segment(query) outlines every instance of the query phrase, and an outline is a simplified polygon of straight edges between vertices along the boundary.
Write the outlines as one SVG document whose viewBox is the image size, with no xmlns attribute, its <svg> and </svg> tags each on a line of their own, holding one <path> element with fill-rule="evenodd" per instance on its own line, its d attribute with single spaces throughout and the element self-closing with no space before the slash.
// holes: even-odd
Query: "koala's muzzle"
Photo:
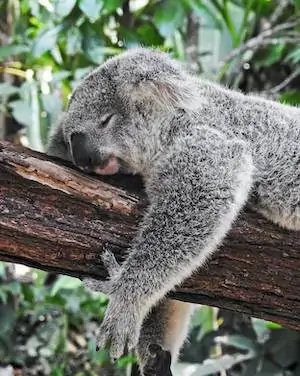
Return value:
<svg viewBox="0 0 300 376">
<path fill-rule="evenodd" d="M 74 164 L 83 170 L 87 172 L 94 172 L 101 175 L 109 175 L 117 173 L 119 169 L 119 165 L 116 157 L 109 155 L 103 155 L 97 150 L 89 136 L 84 133 L 80 132 L 76 132 L 71 135 L 70 139 L 70 143 L 73 161 Z"/>
</svg>

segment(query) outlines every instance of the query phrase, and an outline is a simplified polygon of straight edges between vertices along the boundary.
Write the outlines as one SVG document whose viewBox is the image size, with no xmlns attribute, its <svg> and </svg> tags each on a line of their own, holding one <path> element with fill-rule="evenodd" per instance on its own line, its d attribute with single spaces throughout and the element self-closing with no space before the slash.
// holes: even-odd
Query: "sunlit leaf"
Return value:
<svg viewBox="0 0 300 376">
<path fill-rule="evenodd" d="M 101 349 L 98 351 L 96 351 L 96 342 L 94 338 L 88 341 L 88 348 L 89 358 L 94 362 L 98 362 L 99 364 L 103 364 L 109 361 L 109 353 L 107 349 Z"/>
<path fill-rule="evenodd" d="M 26 126 L 30 126 L 32 123 L 32 116 L 31 107 L 29 102 L 24 100 L 16 100 L 18 101 L 13 101 L 9 103 L 9 105 L 12 109 L 12 114 L 15 119 L 21 124 L 25 125 Z"/>
<path fill-rule="evenodd" d="M 214 27 L 220 30 L 222 30 L 224 25 L 222 21 L 221 17 L 219 13 L 214 10 L 216 9 L 211 8 L 210 2 L 205 2 L 202 0 L 186 0 L 186 1 L 190 7 L 195 13 L 197 15 L 201 17 L 206 21 L 207 21 L 205 25 Z"/>
<path fill-rule="evenodd" d="M 76 3 L 76 0 L 54 0 L 53 3 L 56 15 L 57 15 L 61 18 L 68 16 L 74 7 Z"/>
<path fill-rule="evenodd" d="M 29 47 L 26 45 L 6 45 L 1 47 L 0 48 L 0 62 L 5 60 L 7 57 L 11 57 L 15 55 L 21 54 L 29 51 Z"/>
<path fill-rule="evenodd" d="M 261 319 L 255 318 L 251 318 L 251 320 L 252 326 L 255 331 L 257 336 L 257 341 L 260 343 L 264 343 L 267 339 L 268 341 L 270 331 L 269 330 L 266 325 L 267 322 Z"/>
<path fill-rule="evenodd" d="M 117 367 L 120 368 L 125 368 L 127 365 L 135 363 L 137 360 L 136 356 L 132 354 L 128 354 L 123 356 L 117 360 Z"/>
<path fill-rule="evenodd" d="M 57 45 L 53 45 L 55 46 L 51 49 L 51 54 L 56 62 L 57 62 L 57 64 L 61 65 L 63 64 L 63 60 L 61 52 Z"/>
<path fill-rule="evenodd" d="M 56 27 L 44 29 L 41 31 L 34 44 L 32 52 L 34 56 L 38 57 L 50 50 L 54 47 L 57 41 L 58 35 L 62 28 L 62 25 L 57 25 Z"/>
<path fill-rule="evenodd" d="M 6 264 L 4 262 L 0 262 L 0 278 L 5 276 L 6 272 Z"/>
<path fill-rule="evenodd" d="M 287 55 L 285 60 L 288 61 L 290 61 L 294 63 L 295 64 L 299 62 L 300 60 L 300 48 L 298 47 L 297 47 L 294 49 Z"/>
<path fill-rule="evenodd" d="M 243 350 L 250 350 L 255 351 L 257 350 L 257 346 L 255 342 L 253 340 L 242 335 L 230 335 L 220 336 L 215 338 L 215 342 L 218 343 L 234 347 Z"/>
<path fill-rule="evenodd" d="M 294 0 L 295 5 L 298 11 L 300 11 L 300 0 Z"/>
<path fill-rule="evenodd" d="M 85 30 L 85 37 L 83 40 L 83 49 L 85 53 L 85 54 L 89 60 L 97 64 L 99 64 L 103 62 L 104 58 L 104 43 L 99 36 L 91 27 L 87 27 Z"/>
<path fill-rule="evenodd" d="M 39 16 L 40 6 L 39 1 L 37 0 L 29 0 L 28 2 L 31 12 L 33 16 L 37 17 Z"/>
<path fill-rule="evenodd" d="M 67 31 L 67 38 L 66 51 L 67 55 L 72 56 L 81 51 L 82 50 L 81 45 L 82 47 L 82 35 L 78 27 L 73 27 Z"/>
<path fill-rule="evenodd" d="M 195 376 L 208 376 L 219 372 L 223 372 L 231 368 L 237 364 L 253 358 L 256 355 L 250 351 L 249 353 L 245 354 L 224 355 L 218 358 L 214 359 L 207 359 L 202 365 L 192 364 L 180 363 L 174 366 L 174 376 L 180 376 L 184 375 Z"/>
<path fill-rule="evenodd" d="M 292 105 L 299 105 L 300 103 L 300 91 L 287 91 L 289 92 L 284 92 L 280 97 L 280 102 Z"/>
<path fill-rule="evenodd" d="M 67 289 L 72 290 L 82 285 L 82 283 L 79 279 L 67 276 L 60 276 L 53 286 L 51 291 L 51 295 L 53 295 L 57 294 L 58 291 L 62 289 Z"/>
<path fill-rule="evenodd" d="M 79 0 L 79 7 L 85 15 L 89 18 L 93 20 L 97 19 L 99 15 L 103 5 L 103 1 L 101 0 Z"/>
<path fill-rule="evenodd" d="M 136 29 L 136 33 L 139 35 L 140 39 L 141 42 L 147 44 L 154 46 L 158 46 L 162 44 L 163 44 L 163 37 L 162 37 L 151 23 L 145 23 Z"/>
<path fill-rule="evenodd" d="M 16 94 L 20 92 L 20 89 L 18 87 L 14 86 L 7 82 L 2 82 L 4 83 L 0 83 L 0 97 L 6 97 L 11 95 Z"/>
<path fill-rule="evenodd" d="M 200 327 L 199 333 L 196 340 L 200 341 L 203 336 L 214 329 L 215 322 L 214 307 L 204 306 L 195 311 L 194 316 L 193 314 L 192 322 L 194 326 L 196 325 Z"/>
<path fill-rule="evenodd" d="M 267 321 L 266 323 L 266 327 L 270 329 L 275 330 L 282 329 L 282 325 L 281 324 L 270 321 Z"/>
<path fill-rule="evenodd" d="M 57 94 L 53 93 L 53 94 L 42 95 L 41 99 L 42 101 L 43 107 L 48 113 L 51 117 L 51 123 L 55 123 L 61 113 L 63 109 L 63 104 L 61 99 Z"/>
<path fill-rule="evenodd" d="M 121 7 L 122 7 L 124 0 L 104 0 L 104 8 L 108 13 L 112 12 Z"/>
<path fill-rule="evenodd" d="M 182 21 L 185 15 L 183 6 L 180 1 L 174 0 L 169 0 L 171 1 L 162 2 L 158 9 L 155 12 L 153 20 L 154 23 L 163 37 L 169 37 L 178 27 L 182 25 Z"/>
</svg>

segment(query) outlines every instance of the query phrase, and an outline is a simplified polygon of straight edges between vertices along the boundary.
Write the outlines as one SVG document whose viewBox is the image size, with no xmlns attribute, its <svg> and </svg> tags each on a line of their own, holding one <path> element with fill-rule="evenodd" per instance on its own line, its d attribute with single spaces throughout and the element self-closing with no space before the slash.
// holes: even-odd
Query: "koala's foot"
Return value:
<svg viewBox="0 0 300 376">
<path fill-rule="evenodd" d="M 154 344 L 150 344 L 148 348 L 150 355 L 146 363 L 143 368 L 143 376 L 172 376 L 171 368 L 171 355 L 170 351 L 165 351 L 160 345 Z"/>
</svg>

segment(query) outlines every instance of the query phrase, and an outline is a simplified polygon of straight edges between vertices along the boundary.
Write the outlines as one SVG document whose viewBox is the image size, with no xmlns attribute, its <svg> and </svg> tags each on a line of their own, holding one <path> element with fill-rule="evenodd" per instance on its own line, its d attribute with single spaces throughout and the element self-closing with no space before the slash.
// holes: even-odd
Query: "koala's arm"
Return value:
<svg viewBox="0 0 300 376">
<path fill-rule="evenodd" d="M 204 132 L 203 136 L 194 135 L 179 139 L 168 155 L 164 155 L 151 180 L 147 182 L 146 187 L 150 202 L 150 207 L 141 225 L 140 231 L 126 260 L 118 271 L 111 279 L 109 288 L 110 300 L 105 318 L 100 330 L 98 345 L 103 346 L 109 337 L 111 344 L 111 354 L 116 357 L 120 356 L 127 339 L 130 347 L 136 346 L 142 322 L 150 309 L 172 289 L 190 275 L 195 269 L 203 264 L 210 253 L 214 251 L 221 242 L 246 201 L 252 185 L 253 164 L 251 156 L 244 144 L 239 141 L 228 141 L 223 137 L 212 132 Z"/>
</svg>

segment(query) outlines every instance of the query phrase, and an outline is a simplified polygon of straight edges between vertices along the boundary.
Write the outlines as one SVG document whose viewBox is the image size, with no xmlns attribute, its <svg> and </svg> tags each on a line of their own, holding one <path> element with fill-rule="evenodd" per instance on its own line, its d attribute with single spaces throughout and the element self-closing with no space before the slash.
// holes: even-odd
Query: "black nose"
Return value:
<svg viewBox="0 0 300 376">
<path fill-rule="evenodd" d="M 73 161 L 75 165 L 86 170 L 90 170 L 97 165 L 97 153 L 88 136 L 81 132 L 77 132 L 72 134 L 70 138 L 71 142 L 71 147 L 72 151 Z"/>
</svg>

